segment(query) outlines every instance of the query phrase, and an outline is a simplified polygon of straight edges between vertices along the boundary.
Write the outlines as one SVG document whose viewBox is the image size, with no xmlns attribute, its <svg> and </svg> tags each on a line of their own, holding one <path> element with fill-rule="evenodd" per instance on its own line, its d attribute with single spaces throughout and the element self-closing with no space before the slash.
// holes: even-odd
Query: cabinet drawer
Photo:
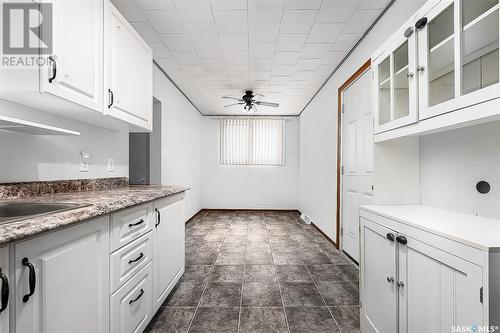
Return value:
<svg viewBox="0 0 500 333">
<path fill-rule="evenodd" d="M 114 251 L 119 248 L 140 237 L 152 229 L 152 221 L 151 217 L 152 207 L 152 203 L 130 208 L 111 215 L 111 251 Z"/>
<path fill-rule="evenodd" d="M 110 273 L 111 287 L 112 292 L 117 289 L 151 260 L 152 248 L 152 240 L 151 233 L 147 233 L 147 234 L 111 254 L 111 271 Z"/>
<path fill-rule="evenodd" d="M 111 295 L 111 318 L 110 328 L 111 332 L 129 333 L 138 332 L 142 332 L 146 327 L 151 318 L 152 314 L 152 264 L 149 263 L 129 281 L 121 288 Z"/>
</svg>

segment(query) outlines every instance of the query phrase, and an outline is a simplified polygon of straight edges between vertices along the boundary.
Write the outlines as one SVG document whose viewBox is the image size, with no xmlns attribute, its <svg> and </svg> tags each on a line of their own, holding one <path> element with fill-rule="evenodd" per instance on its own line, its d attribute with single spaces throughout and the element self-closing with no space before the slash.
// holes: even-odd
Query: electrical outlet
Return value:
<svg viewBox="0 0 500 333">
<path fill-rule="evenodd" d="M 86 163 L 82 161 L 81 164 L 80 168 L 80 172 L 88 172 L 89 170 L 89 163 Z"/>
<path fill-rule="evenodd" d="M 108 172 L 114 172 L 114 159 L 112 158 L 108 158 L 107 169 Z"/>
</svg>

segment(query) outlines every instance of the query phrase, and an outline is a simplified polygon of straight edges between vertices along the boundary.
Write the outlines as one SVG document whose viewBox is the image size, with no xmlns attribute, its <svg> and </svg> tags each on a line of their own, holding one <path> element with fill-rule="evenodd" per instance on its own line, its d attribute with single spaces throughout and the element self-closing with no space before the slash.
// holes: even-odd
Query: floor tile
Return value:
<svg viewBox="0 0 500 333">
<path fill-rule="evenodd" d="M 182 282 L 191 281 L 203 283 L 207 281 L 208 281 L 213 266 L 209 265 L 186 265 L 185 267 L 185 271 L 180 280 Z"/>
<path fill-rule="evenodd" d="M 249 252 L 247 251 L 245 255 L 245 264 L 249 265 L 256 264 L 272 264 L 273 262 L 272 257 L 270 252 Z"/>
<path fill-rule="evenodd" d="M 317 286 L 327 305 L 337 306 L 338 305 L 359 305 L 359 296 L 358 292 L 350 282 L 320 281 L 316 282 Z"/>
<path fill-rule="evenodd" d="M 169 296 L 167 300 L 165 305 L 172 306 L 197 306 L 199 302 L 201 296 L 205 285 L 203 283 L 195 282 L 181 282 L 176 285 Z"/>
<path fill-rule="evenodd" d="M 325 264 L 321 265 L 312 265 L 306 266 L 311 275 L 314 281 L 347 281 L 347 277 L 336 265 L 332 264 Z"/>
<path fill-rule="evenodd" d="M 312 282 L 311 276 L 308 271 L 304 265 L 281 265 L 276 267 L 277 276 L 279 281 L 296 282 Z"/>
<path fill-rule="evenodd" d="M 348 278 L 352 281 L 358 281 L 359 279 L 359 269 L 353 265 L 349 264 L 345 265 L 338 265 L 338 266 Z"/>
<path fill-rule="evenodd" d="M 323 306 L 324 303 L 314 284 L 315 283 L 299 282 L 280 282 L 281 293 L 283 300 L 285 306 Z"/>
<path fill-rule="evenodd" d="M 276 252 L 272 252 L 273 261 L 275 265 L 298 265 L 303 264 L 302 260 L 293 252 Z"/>
<path fill-rule="evenodd" d="M 291 333 L 307 333 L 340 332 L 326 307 L 286 307 L 285 309 Z"/>
<path fill-rule="evenodd" d="M 201 298 L 200 306 L 207 307 L 232 307 L 240 305 L 241 291 L 241 283 L 227 282 L 221 283 L 217 283 L 209 282 Z"/>
<path fill-rule="evenodd" d="M 186 253 L 186 264 L 189 265 L 213 265 L 215 262 L 219 252 L 213 251 L 209 252 L 197 252 L 192 254 L 188 253 Z"/>
<path fill-rule="evenodd" d="M 188 332 L 189 325 L 194 315 L 196 308 L 194 307 L 164 307 L 157 317 L 156 315 L 145 332 L 154 332 L 177 333 L 181 333 Z"/>
<path fill-rule="evenodd" d="M 210 282 L 242 282 L 243 278 L 243 265 L 215 265 L 210 278 Z"/>
<path fill-rule="evenodd" d="M 189 332 L 192 333 L 236 333 L 238 329 L 239 307 L 223 308 L 209 308 L 199 307 L 197 311 Z"/>
<path fill-rule="evenodd" d="M 267 333 L 271 332 L 278 333 L 284 333 L 288 332 L 285 320 L 284 311 L 282 307 L 262 308 L 244 307 L 241 309 L 240 328 L 239 333 Z"/>
<path fill-rule="evenodd" d="M 220 252 L 215 262 L 216 265 L 241 265 L 245 263 L 245 253 L 243 252 Z"/>
<path fill-rule="evenodd" d="M 340 307 L 330 307 L 330 311 L 337 322 L 340 328 L 342 333 L 356 333 L 360 332 L 360 316 L 359 307 L 346 307 L 342 306 Z"/>
<path fill-rule="evenodd" d="M 244 281 L 248 282 L 251 281 L 272 281 L 276 280 L 275 270 L 273 265 L 245 265 L 244 274 Z"/>
<path fill-rule="evenodd" d="M 242 294 L 242 306 L 256 306 L 263 307 L 282 306 L 279 288 L 277 283 L 273 281 L 260 281 L 258 282 L 247 282 L 243 283 Z"/>
</svg>

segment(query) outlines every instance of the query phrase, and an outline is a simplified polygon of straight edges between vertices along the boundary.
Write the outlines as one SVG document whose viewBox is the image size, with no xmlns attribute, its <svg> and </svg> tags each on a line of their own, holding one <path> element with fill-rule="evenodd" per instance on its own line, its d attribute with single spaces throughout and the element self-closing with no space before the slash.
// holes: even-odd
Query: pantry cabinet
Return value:
<svg viewBox="0 0 500 333">
<path fill-rule="evenodd" d="M 499 35 L 500 31 L 499 16 L 500 5 L 498 0 L 429 0 L 373 54 L 373 82 L 375 111 L 374 115 L 376 142 L 382 141 L 388 138 L 425 133 L 458 126 L 500 119 L 500 112 L 490 112 L 498 109 L 500 105 Z M 460 111 L 459 115 L 438 117 L 456 111 Z"/>
<path fill-rule="evenodd" d="M 105 67 L 104 78 L 106 94 L 104 109 L 105 114 L 115 117 L 140 128 L 152 130 L 152 66 L 153 62 L 152 55 L 152 50 L 114 6 L 107 0 L 105 4 Z"/>
<path fill-rule="evenodd" d="M 8 247 L 7 246 L 3 247 L 0 247 L 0 333 L 9 333 L 9 309 L 10 305 L 11 293 L 9 261 L 9 254 Z"/>
<path fill-rule="evenodd" d="M 15 296 L 10 298 L 15 307 L 15 332 L 109 332 L 109 229 L 108 218 L 104 217 L 67 229 L 15 244 L 14 253 Z"/>
</svg>

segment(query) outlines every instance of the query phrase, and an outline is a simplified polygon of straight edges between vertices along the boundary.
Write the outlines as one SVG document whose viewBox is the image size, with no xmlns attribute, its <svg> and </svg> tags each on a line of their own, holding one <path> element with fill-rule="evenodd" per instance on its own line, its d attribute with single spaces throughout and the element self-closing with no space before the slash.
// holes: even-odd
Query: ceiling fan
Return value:
<svg viewBox="0 0 500 333">
<path fill-rule="evenodd" d="M 264 102 L 266 101 L 257 100 L 254 98 L 258 96 L 261 97 L 265 97 L 260 94 L 253 94 L 253 91 L 249 90 L 240 98 L 237 98 L 228 96 L 224 96 L 221 98 L 228 99 L 236 100 L 239 102 L 227 105 L 223 106 L 226 107 L 237 105 L 244 105 L 244 110 L 248 112 L 254 112 L 258 110 L 256 106 L 279 107 L 279 103 Z"/>
</svg>

